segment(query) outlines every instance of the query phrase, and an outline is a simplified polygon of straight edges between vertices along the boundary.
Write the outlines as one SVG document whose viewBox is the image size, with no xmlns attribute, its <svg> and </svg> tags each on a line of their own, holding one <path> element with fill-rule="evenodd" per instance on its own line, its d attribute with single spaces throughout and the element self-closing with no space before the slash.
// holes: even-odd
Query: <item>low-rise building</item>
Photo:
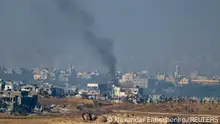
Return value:
<svg viewBox="0 0 220 124">
<path fill-rule="evenodd" d="M 157 80 L 161 81 L 159 80 L 165 80 L 165 75 L 163 74 L 159 74 L 156 76 Z"/>
<path fill-rule="evenodd" d="M 24 73 L 21 71 L 23 70 L 19 68 L 15 68 L 14 71 L 14 73 L 22 75 L 20 74 Z"/>
<path fill-rule="evenodd" d="M 182 84 L 188 84 L 189 83 L 189 79 L 185 77 L 183 78 L 177 83 Z"/>
<path fill-rule="evenodd" d="M 171 76 L 169 76 L 169 82 L 174 83 L 176 82 L 175 77 Z"/>
<path fill-rule="evenodd" d="M 192 83 L 196 83 L 205 84 L 220 84 L 219 80 L 213 80 L 209 79 L 211 80 L 207 79 L 199 79 L 201 80 L 198 79 L 196 80 L 192 80 Z"/>
<path fill-rule="evenodd" d="M 13 74 L 13 69 L 11 68 L 6 68 L 5 70 L 4 68 L 4 73 L 7 74 Z"/>
<path fill-rule="evenodd" d="M 34 74 L 34 78 L 33 76 L 34 80 L 38 80 L 41 79 L 41 75 L 39 74 Z"/>
<path fill-rule="evenodd" d="M 60 74 L 59 79 L 59 81 L 66 81 L 67 82 L 68 81 L 68 77 L 63 74 Z"/>
<path fill-rule="evenodd" d="M 4 90 L 7 91 L 13 91 L 13 85 L 12 81 L 7 81 L 5 82 L 5 86 Z"/>
<path fill-rule="evenodd" d="M 113 85 L 112 95 L 113 97 L 117 97 L 122 98 L 127 96 L 127 93 L 136 94 L 138 94 L 138 88 L 134 87 L 133 84 L 127 83 L 121 83 L 117 85 Z"/>
<path fill-rule="evenodd" d="M 123 75 L 122 76 L 122 80 L 121 78 L 122 82 L 132 82 L 135 78 L 136 80 L 137 75 L 135 73 L 131 72 L 127 73 Z"/>
<path fill-rule="evenodd" d="M 100 92 L 99 87 L 97 83 L 88 83 L 87 86 L 87 94 L 90 95 L 100 95 Z"/>
<path fill-rule="evenodd" d="M 136 77 L 131 83 L 135 86 L 133 87 L 138 87 L 147 88 L 148 86 L 148 78 Z"/>
<path fill-rule="evenodd" d="M 78 72 L 77 74 L 77 78 L 83 79 L 87 79 L 91 77 L 91 74 L 87 72 Z"/>
</svg>

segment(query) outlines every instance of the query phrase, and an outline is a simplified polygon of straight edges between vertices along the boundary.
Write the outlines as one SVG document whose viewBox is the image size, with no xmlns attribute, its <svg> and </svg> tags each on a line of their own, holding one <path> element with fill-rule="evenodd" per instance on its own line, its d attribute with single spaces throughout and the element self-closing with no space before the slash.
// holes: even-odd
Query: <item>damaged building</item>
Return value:
<svg viewBox="0 0 220 124">
<path fill-rule="evenodd" d="M 51 94 L 54 98 L 55 97 L 61 98 L 64 97 L 64 89 L 62 88 L 54 87 L 52 88 L 51 89 Z"/>
<path fill-rule="evenodd" d="M 38 103 L 38 95 L 30 95 L 30 92 L 27 90 L 21 90 L 20 92 L 2 91 L 0 93 L 1 103 L 0 101 L 1 106 L 1 110 L 5 110 L 1 112 L 10 111 L 11 111 L 12 114 L 25 114 L 32 113 L 33 110 Z"/>
</svg>

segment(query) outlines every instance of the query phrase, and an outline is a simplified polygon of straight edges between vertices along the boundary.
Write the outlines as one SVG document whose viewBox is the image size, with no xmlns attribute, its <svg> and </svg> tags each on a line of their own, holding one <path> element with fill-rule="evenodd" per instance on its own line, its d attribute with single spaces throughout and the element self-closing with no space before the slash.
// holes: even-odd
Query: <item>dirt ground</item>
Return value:
<svg viewBox="0 0 220 124">
<path fill-rule="evenodd" d="M 64 98 L 60 99 L 54 98 L 40 98 L 39 96 L 39 103 L 42 104 L 46 105 L 57 104 L 57 105 L 70 104 L 75 105 L 80 102 L 90 105 L 88 104 L 93 105 L 94 105 L 93 101 L 91 100 L 84 99 L 83 101 L 83 99 L 75 98 Z"/>
<path fill-rule="evenodd" d="M 171 113 L 192 114 L 199 114 L 216 115 L 220 115 L 220 104 L 205 104 L 193 103 L 195 104 L 185 103 L 180 104 L 176 103 L 167 103 L 163 104 L 156 104 L 136 105 L 130 105 L 132 107 L 128 107 L 129 105 L 116 105 L 103 107 L 106 109 L 117 110 L 124 110 L 122 109 L 126 108 L 125 110 L 131 111 L 148 112 L 152 112 Z M 78 116 L 64 117 L 54 118 L 30 119 L 31 118 L 25 119 L 8 119 L 0 118 L 0 124 L 88 124 L 88 122 L 87 123 L 83 122 L 82 117 L 81 119 L 80 115 L 76 115 Z M 96 122 L 89 122 L 89 123 L 100 124 L 102 123 L 98 121 L 94 121 Z M 135 113 L 135 116 L 141 116 L 142 114 L 139 115 Z M 125 113 L 115 113 L 121 115 Z M 69 101 L 65 101 L 65 103 L 68 103 Z M 107 117 L 110 115 L 106 115 Z M 69 102 L 73 103 L 72 102 L 72 101 Z"/>
<path fill-rule="evenodd" d="M 52 119 L 46 118 L 48 119 L 0 119 L 0 124 L 85 124 L 85 122 L 83 122 L 81 118 L 70 119 L 62 118 L 56 118 Z"/>
<path fill-rule="evenodd" d="M 180 104 L 176 103 L 166 103 L 164 104 L 148 104 L 137 107 L 132 109 L 133 111 L 148 112 L 158 112 L 173 113 L 192 114 L 207 114 L 216 115 L 220 115 L 220 104 L 213 104 L 209 103 L 205 104 L 193 103 L 195 104 L 185 103 Z"/>
</svg>

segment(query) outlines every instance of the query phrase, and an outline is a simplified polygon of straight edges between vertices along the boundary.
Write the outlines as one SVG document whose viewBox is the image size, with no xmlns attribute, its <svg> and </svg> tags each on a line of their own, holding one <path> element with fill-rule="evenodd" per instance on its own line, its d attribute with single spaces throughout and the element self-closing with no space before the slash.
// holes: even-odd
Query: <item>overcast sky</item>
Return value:
<svg viewBox="0 0 220 124">
<path fill-rule="evenodd" d="M 210 68 L 218 68 L 220 71 L 220 48 L 219 50 L 220 42 L 220 0 L 130 0 L 80 0 L 77 5 L 91 15 L 94 20 L 94 24 L 93 29 L 99 37 L 108 37 L 114 40 L 114 52 L 117 58 L 117 68 L 125 70 L 137 70 L 143 68 L 153 67 L 159 70 L 168 70 L 175 69 L 175 64 L 180 62 L 183 69 L 193 71 L 197 69 L 208 70 L 208 68 L 202 69 L 204 65 L 210 64 Z M 74 40 L 82 41 L 77 31 L 67 27 L 70 21 L 63 19 L 66 17 L 56 9 L 51 1 L 46 2 L 42 0 L 38 0 L 38 3 L 33 0 L 0 0 L 0 25 L 1 59 L 1 64 L 9 66 L 9 60 L 13 61 L 11 65 L 16 66 L 36 66 L 40 63 L 39 59 L 34 59 L 33 55 L 35 51 L 30 56 L 24 54 L 29 52 L 38 45 L 38 49 L 48 49 L 48 47 L 42 48 L 44 41 L 56 45 L 51 41 L 60 41 L 55 44 L 65 50 L 57 51 L 66 54 L 58 55 L 52 52 L 52 49 L 59 48 L 52 45 L 50 52 L 47 52 L 45 56 L 50 57 L 52 53 L 54 56 L 51 61 L 52 65 L 63 67 L 70 62 L 86 69 L 97 67 L 105 69 L 103 65 L 84 43 L 78 42 L 68 42 Z M 53 31 L 52 35 L 48 36 L 44 33 L 37 35 L 40 31 L 45 32 L 44 27 L 49 24 L 47 33 Z M 75 26 L 77 30 L 80 28 L 81 23 L 75 21 Z M 68 33 L 55 32 L 55 30 L 61 29 Z M 58 26 L 65 23 L 67 26 Z M 55 25 L 60 28 L 51 28 Z M 33 29 L 38 29 L 38 32 L 34 32 Z M 31 49 L 26 49 L 29 44 Z M 64 43 L 69 45 L 59 45 Z M 19 60 L 22 57 L 24 61 Z"/>
</svg>

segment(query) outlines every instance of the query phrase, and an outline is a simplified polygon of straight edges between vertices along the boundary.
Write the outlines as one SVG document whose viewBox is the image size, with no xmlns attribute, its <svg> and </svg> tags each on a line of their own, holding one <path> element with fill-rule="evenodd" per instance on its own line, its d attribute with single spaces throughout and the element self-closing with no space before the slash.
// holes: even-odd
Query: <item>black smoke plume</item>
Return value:
<svg viewBox="0 0 220 124">
<path fill-rule="evenodd" d="M 55 61 L 63 61 L 58 63 L 64 63 L 66 56 L 78 52 L 72 47 L 81 44 L 77 41 L 85 41 L 85 43 L 90 45 L 98 54 L 102 63 L 109 68 L 110 73 L 114 75 L 115 70 L 116 60 L 112 50 L 113 41 L 107 38 L 99 38 L 93 34 L 94 20 L 92 16 L 81 6 L 81 1 L 73 0 L 8 0 L 0 1 L 0 17 L 1 15 L 0 24 L 0 54 L 1 58 L 0 63 L 1 65 L 21 67 L 38 67 L 41 63 L 45 63 L 48 65 L 54 65 Z"/>
<path fill-rule="evenodd" d="M 95 35 L 91 28 L 94 26 L 94 20 L 84 9 L 80 9 L 78 5 L 74 1 L 68 0 L 57 0 L 58 7 L 59 7 L 62 12 L 63 12 L 72 19 L 74 20 L 75 18 L 80 17 L 83 24 L 84 29 L 82 30 L 84 41 L 88 44 L 94 48 L 98 55 L 103 65 L 108 67 L 110 75 L 113 77 L 115 76 L 116 60 L 116 58 L 113 52 L 113 40 L 112 40 L 109 38 L 102 38 Z M 78 15 L 76 16 L 73 15 Z"/>
<path fill-rule="evenodd" d="M 113 53 L 113 41 L 111 39 L 105 38 L 100 38 L 95 35 L 91 30 L 86 30 L 82 33 L 84 34 L 85 41 L 89 44 L 94 48 L 95 48 L 103 64 L 109 68 L 109 72 L 113 77 L 115 76 L 115 72 L 116 58 Z"/>
</svg>

